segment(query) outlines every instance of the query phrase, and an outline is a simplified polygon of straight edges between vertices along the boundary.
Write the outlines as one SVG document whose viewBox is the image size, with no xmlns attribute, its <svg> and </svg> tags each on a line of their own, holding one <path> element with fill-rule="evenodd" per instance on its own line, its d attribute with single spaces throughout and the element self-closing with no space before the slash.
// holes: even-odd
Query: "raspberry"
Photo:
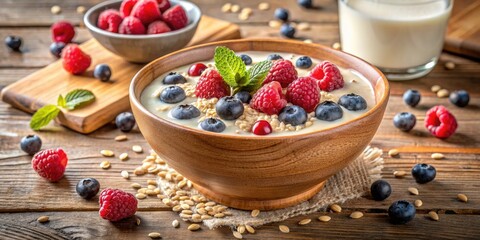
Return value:
<svg viewBox="0 0 480 240">
<path fill-rule="evenodd" d="M 314 78 L 318 81 L 318 85 L 322 91 L 326 91 L 328 92 L 344 87 L 344 82 L 343 77 L 340 72 L 337 66 L 327 61 L 324 61 L 316 66 L 315 66 L 309 74 L 309 76 Z"/>
<path fill-rule="evenodd" d="M 184 27 L 188 24 L 188 18 L 186 14 L 184 9 L 179 5 L 177 5 L 165 11 L 162 16 L 163 16 L 164 21 L 174 30 L 180 29 Z"/>
<path fill-rule="evenodd" d="M 118 33 L 119 27 L 123 19 L 120 13 L 116 10 L 112 9 L 108 9 L 100 13 L 97 23 L 97 27 L 98 27 L 104 30 L 115 33 Z"/>
<path fill-rule="evenodd" d="M 139 0 L 123 0 L 120 7 L 120 12 L 124 18 L 125 17 L 130 16 L 132 10 L 135 5 L 138 1 Z"/>
<path fill-rule="evenodd" d="M 297 72 L 294 66 L 291 61 L 280 59 L 282 60 L 278 60 L 274 61 L 273 65 L 265 79 L 263 83 L 264 85 L 269 83 L 275 81 L 279 82 L 284 89 L 286 87 L 297 78 Z"/>
<path fill-rule="evenodd" d="M 145 34 L 146 32 L 146 30 L 144 26 L 141 21 L 137 18 L 132 16 L 127 16 L 129 17 L 125 17 L 119 27 L 119 33 L 124 34 L 134 34 L 132 35 Z"/>
<path fill-rule="evenodd" d="M 68 160 L 66 153 L 60 148 L 56 149 L 47 149 L 39 152 L 34 155 L 32 161 L 32 167 L 41 177 L 45 178 L 51 182 L 55 182 L 60 180 L 63 176 L 65 171 Z"/>
<path fill-rule="evenodd" d="M 229 95 L 229 88 L 217 70 L 212 69 L 208 69 L 203 72 L 199 79 L 195 89 L 195 95 L 199 98 L 220 98 Z"/>
<path fill-rule="evenodd" d="M 62 50 L 63 67 L 66 71 L 75 75 L 84 73 L 87 70 L 91 63 L 91 57 L 87 54 L 82 51 L 76 44 L 69 44 Z"/>
<path fill-rule="evenodd" d="M 435 137 L 443 139 L 453 135 L 457 128 L 457 122 L 455 117 L 443 106 L 439 105 L 440 106 L 435 106 L 428 110 L 426 114 L 425 122 L 425 126 Z"/>
<path fill-rule="evenodd" d="M 111 221 L 117 221 L 129 217 L 133 216 L 137 210 L 137 199 L 131 194 L 118 189 L 105 188 L 100 194 L 99 199 L 100 208 L 99 211 L 99 215 L 104 219 Z"/>
<path fill-rule="evenodd" d="M 60 21 L 55 23 L 51 26 L 52 38 L 53 42 L 62 42 L 66 44 L 70 43 L 74 37 L 75 33 L 74 26 L 70 23 L 66 21 Z"/>
<path fill-rule="evenodd" d="M 158 4 L 156 0 L 141 0 L 136 3 L 131 12 L 131 16 L 133 16 L 139 19 L 143 24 L 147 26 L 149 24 L 157 20 L 161 19 L 161 13 L 158 7 Z"/>
<path fill-rule="evenodd" d="M 158 20 L 159 21 L 152 22 L 152 23 L 148 25 L 147 34 L 158 34 L 168 32 L 172 31 L 171 30 L 167 24 L 165 22 Z"/>
<path fill-rule="evenodd" d="M 169 1 L 170 0 L 157 0 L 158 5 L 160 10 L 162 13 L 164 12 L 171 7 L 171 5 Z"/>
<path fill-rule="evenodd" d="M 316 106 L 320 100 L 320 90 L 316 81 L 316 80 L 310 77 L 300 77 L 291 83 L 287 88 L 286 97 L 288 101 L 293 104 L 301 107 L 308 112 L 314 111 Z"/>
<path fill-rule="evenodd" d="M 277 114 L 286 106 L 287 102 L 282 92 L 282 88 L 279 82 L 274 81 L 263 86 L 254 94 L 250 103 L 250 106 L 254 109 L 258 111 L 263 112 L 270 115 Z"/>
</svg>

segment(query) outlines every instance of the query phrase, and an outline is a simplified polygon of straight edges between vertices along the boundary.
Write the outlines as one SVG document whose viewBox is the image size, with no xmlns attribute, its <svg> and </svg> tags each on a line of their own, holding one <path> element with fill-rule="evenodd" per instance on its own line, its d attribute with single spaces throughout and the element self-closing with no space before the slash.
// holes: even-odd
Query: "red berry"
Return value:
<svg viewBox="0 0 480 240">
<path fill-rule="evenodd" d="M 60 21 L 55 23 L 51 26 L 52 38 L 53 42 L 62 42 L 66 44 L 70 43 L 74 37 L 75 33 L 74 26 L 70 23 L 66 21 Z"/>
<path fill-rule="evenodd" d="M 161 19 L 161 14 L 156 0 L 139 0 L 135 5 L 132 10 L 131 12 L 131 16 L 133 16 L 139 19 L 146 26 L 151 23 L 157 20 Z"/>
<path fill-rule="evenodd" d="M 282 92 L 282 88 L 279 82 L 275 81 L 262 86 L 262 87 L 254 94 L 250 103 L 250 106 L 254 109 L 258 111 L 263 112 L 270 115 L 277 114 L 286 106 L 287 102 Z"/>
<path fill-rule="evenodd" d="M 132 10 L 135 5 L 138 1 L 139 0 L 123 0 L 120 7 L 120 12 L 124 18 L 125 17 L 130 16 Z"/>
<path fill-rule="evenodd" d="M 271 133 L 273 131 L 271 126 L 269 122 L 265 120 L 259 120 L 255 122 L 252 128 L 252 132 L 256 135 L 267 135 Z"/>
<path fill-rule="evenodd" d="M 202 63 L 195 63 L 197 64 L 193 64 L 188 70 L 188 75 L 191 76 L 200 76 L 207 68 L 208 67 L 204 64 Z"/>
<path fill-rule="evenodd" d="M 165 22 L 158 20 L 148 25 L 147 34 L 158 34 L 168 32 L 172 31 L 171 30 Z"/>
<path fill-rule="evenodd" d="M 443 139 L 443 138 L 447 138 L 454 134 L 457 128 L 457 123 L 456 118 L 443 106 L 439 105 L 433 107 L 427 111 L 425 121 L 425 126 L 435 137 Z"/>
<path fill-rule="evenodd" d="M 76 75 L 84 73 L 87 70 L 91 63 L 91 57 L 87 54 L 82 51 L 76 44 L 68 44 L 62 51 L 62 58 L 63 68 L 68 72 Z"/>
<path fill-rule="evenodd" d="M 202 73 L 198 81 L 195 89 L 195 93 L 196 97 L 201 98 L 220 98 L 229 95 L 229 88 L 217 70 L 209 69 Z"/>
<path fill-rule="evenodd" d="M 120 13 L 116 10 L 112 9 L 108 9 L 100 13 L 97 23 L 97 27 L 98 27 L 104 30 L 115 33 L 118 33 L 119 27 L 119 26 L 122 22 L 123 19 Z"/>
<path fill-rule="evenodd" d="M 188 18 L 186 14 L 184 9 L 179 5 L 177 5 L 165 11 L 162 15 L 165 22 L 174 30 L 180 29 L 184 27 L 188 24 Z"/>
<path fill-rule="evenodd" d="M 117 221 L 129 217 L 133 216 L 137 210 L 137 199 L 131 194 L 118 189 L 105 188 L 100 194 L 99 199 L 100 208 L 99 211 L 99 215 L 104 219 L 111 221 Z"/>
<path fill-rule="evenodd" d="M 291 61 L 282 59 L 274 61 L 273 65 L 266 77 L 263 83 L 264 85 L 269 83 L 275 81 L 279 82 L 283 88 L 287 87 L 288 85 L 296 79 L 298 75 L 296 70 L 294 66 Z"/>
<path fill-rule="evenodd" d="M 124 34 L 130 34 L 134 35 L 145 34 L 146 30 L 144 26 L 141 21 L 137 18 L 132 16 L 127 16 L 129 17 L 125 17 L 119 27 L 119 33 Z"/>
<path fill-rule="evenodd" d="M 320 94 L 319 96 L 320 90 L 316 80 L 310 77 L 300 77 L 291 83 L 287 88 L 286 97 L 289 102 L 295 105 L 302 107 L 305 111 L 310 112 L 314 111 L 316 107 L 320 100 Z"/>
<path fill-rule="evenodd" d="M 338 70 L 337 66 L 327 61 L 323 61 L 323 62 L 314 67 L 310 73 L 309 72 L 309 76 L 314 78 L 318 81 L 318 85 L 322 91 L 326 91 L 329 92 L 338 89 L 342 88 L 344 85 L 344 81 L 339 69 Z"/>
<path fill-rule="evenodd" d="M 45 178 L 51 182 L 55 182 L 60 180 L 63 176 L 68 162 L 67 154 L 60 148 L 56 149 L 47 149 L 39 152 L 34 155 L 32 161 L 32 167 L 41 177 Z"/>
<path fill-rule="evenodd" d="M 170 0 L 157 0 L 158 5 L 160 10 L 162 13 L 164 12 L 171 7 L 171 5 L 169 1 Z"/>
</svg>

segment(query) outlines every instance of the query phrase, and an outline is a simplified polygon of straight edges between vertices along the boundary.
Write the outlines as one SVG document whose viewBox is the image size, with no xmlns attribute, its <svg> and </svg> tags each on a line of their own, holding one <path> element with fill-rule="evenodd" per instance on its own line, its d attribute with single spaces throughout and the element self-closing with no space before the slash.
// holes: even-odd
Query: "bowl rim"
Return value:
<svg viewBox="0 0 480 240">
<path fill-rule="evenodd" d="M 323 134 L 340 129 L 353 122 L 360 121 L 372 115 L 381 110 L 382 106 L 387 105 L 390 93 L 390 88 L 388 80 L 384 74 L 376 67 L 362 59 L 351 54 L 328 47 L 320 44 L 310 43 L 305 43 L 298 41 L 281 39 L 259 38 L 250 38 L 248 39 L 242 39 L 218 41 L 194 46 L 182 49 L 160 57 L 147 64 L 138 71 L 133 77 L 129 87 L 129 97 L 132 104 L 136 107 L 144 114 L 162 123 L 181 130 L 197 134 L 236 140 L 251 140 L 268 139 L 272 140 L 304 138 L 319 134 Z M 242 42 L 274 42 L 286 44 L 307 44 L 311 46 L 315 46 L 332 51 L 337 51 L 350 56 L 364 63 L 376 71 L 383 82 L 384 86 L 384 93 L 381 99 L 369 110 L 358 117 L 332 127 L 315 131 L 302 133 L 298 133 L 286 135 L 266 135 L 262 136 L 248 135 L 239 135 L 216 133 L 198 129 L 192 128 L 171 122 L 160 117 L 154 114 L 144 107 L 140 100 L 135 95 L 135 84 L 143 71 L 148 68 L 152 67 L 155 63 L 171 56 L 187 52 L 193 49 L 215 46 L 220 46 L 223 44 Z M 141 90 L 143 92 L 145 88 Z"/>
<path fill-rule="evenodd" d="M 131 39 L 153 39 L 163 37 L 175 36 L 175 35 L 190 31 L 196 28 L 196 26 L 199 22 L 202 16 L 202 13 L 200 9 L 197 5 L 193 3 L 188 1 L 174 0 L 170 0 L 170 2 L 178 4 L 190 5 L 198 15 L 196 18 L 192 19 L 192 22 L 182 29 L 174 30 L 170 32 L 158 34 L 149 34 L 133 35 L 114 33 L 98 28 L 97 26 L 89 21 L 89 18 L 93 13 L 106 6 L 117 3 L 120 3 L 124 0 L 107 0 L 109 1 L 102 2 L 91 7 L 85 14 L 83 18 L 83 21 L 85 25 L 89 30 L 104 36 L 116 38 Z"/>
</svg>

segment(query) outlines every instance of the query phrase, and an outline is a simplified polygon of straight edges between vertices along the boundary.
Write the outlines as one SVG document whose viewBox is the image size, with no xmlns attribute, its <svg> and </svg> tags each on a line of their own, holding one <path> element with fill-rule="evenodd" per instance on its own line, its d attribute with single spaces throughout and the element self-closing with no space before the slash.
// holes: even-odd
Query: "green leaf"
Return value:
<svg viewBox="0 0 480 240">
<path fill-rule="evenodd" d="M 82 89 L 75 89 L 77 90 L 73 90 L 65 95 L 66 107 L 69 111 L 70 110 L 76 109 L 78 107 L 83 106 L 94 101 L 95 97 L 93 93 L 91 91 Z"/>
<path fill-rule="evenodd" d="M 220 46 L 215 49 L 215 53 L 214 58 L 215 64 L 220 74 L 224 80 L 229 86 L 233 87 L 237 87 L 241 83 L 246 84 L 243 82 L 248 81 L 246 67 L 240 57 L 236 56 L 234 52 L 226 47 Z"/>
<path fill-rule="evenodd" d="M 64 107 L 66 107 L 66 101 L 64 97 L 60 94 L 57 100 L 57 106 Z"/>
<path fill-rule="evenodd" d="M 256 90 L 261 87 L 265 78 L 273 65 L 272 61 L 266 60 L 253 65 L 248 71 L 248 74 L 250 78 L 248 82 L 250 82 L 246 85 L 244 89 L 251 92 Z"/>
<path fill-rule="evenodd" d="M 46 126 L 51 120 L 55 119 L 60 111 L 60 110 L 57 106 L 53 105 L 45 105 L 45 106 L 37 110 L 37 111 L 32 117 L 30 123 L 30 127 L 34 130 L 38 130 L 44 126 Z"/>
</svg>

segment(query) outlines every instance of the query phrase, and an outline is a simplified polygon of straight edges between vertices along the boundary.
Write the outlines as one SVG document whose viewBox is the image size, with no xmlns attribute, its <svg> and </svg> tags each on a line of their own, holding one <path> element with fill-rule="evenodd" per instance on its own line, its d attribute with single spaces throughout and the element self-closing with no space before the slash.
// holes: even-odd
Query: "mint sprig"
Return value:
<svg viewBox="0 0 480 240">
<path fill-rule="evenodd" d="M 44 106 L 36 111 L 36 112 L 32 117 L 30 123 L 30 127 L 34 130 L 38 130 L 43 127 L 47 125 L 54 119 L 57 117 L 61 110 L 60 107 L 69 110 L 73 110 L 86 105 L 94 101 L 95 97 L 91 91 L 82 89 L 76 89 L 66 93 L 68 94 L 64 97 L 60 94 L 57 100 L 57 105 L 50 104 Z"/>
</svg>

